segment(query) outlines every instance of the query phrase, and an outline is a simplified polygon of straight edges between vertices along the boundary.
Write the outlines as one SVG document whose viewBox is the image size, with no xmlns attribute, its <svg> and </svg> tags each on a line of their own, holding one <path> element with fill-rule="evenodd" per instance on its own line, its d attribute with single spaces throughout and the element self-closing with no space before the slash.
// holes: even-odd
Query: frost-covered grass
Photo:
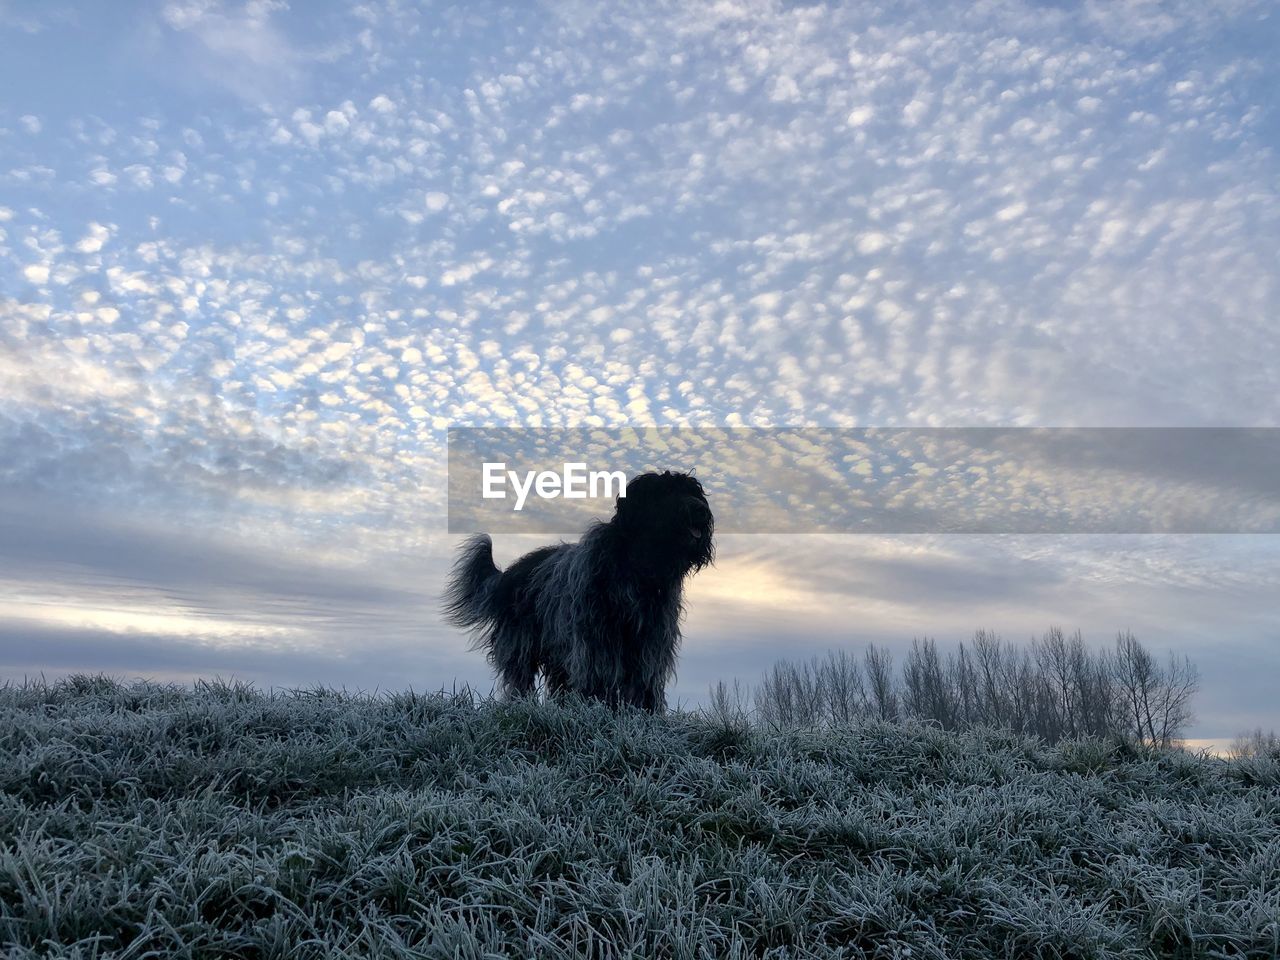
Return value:
<svg viewBox="0 0 1280 960">
<path fill-rule="evenodd" d="M 1280 766 L 1275 759 L 1227 761 L 1077 742 L 1051 748 L 1002 732 L 946 734 L 930 728 L 868 724 L 848 731 L 769 733 L 693 716 L 613 715 L 599 706 L 480 703 L 456 695 L 353 696 L 321 691 L 270 695 L 223 683 L 181 688 L 82 678 L 54 685 L 12 685 L 0 691 L 0 940 L 5 956 L 756 957 L 968 957 L 1275 956 L 1280 953 Z"/>
</svg>

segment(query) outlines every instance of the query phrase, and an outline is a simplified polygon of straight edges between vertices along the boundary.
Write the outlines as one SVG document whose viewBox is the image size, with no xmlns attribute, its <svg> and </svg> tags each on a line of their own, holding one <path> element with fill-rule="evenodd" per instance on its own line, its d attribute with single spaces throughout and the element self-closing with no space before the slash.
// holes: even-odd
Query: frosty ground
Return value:
<svg viewBox="0 0 1280 960">
<path fill-rule="evenodd" d="M 479 957 L 1014 957 L 1275 956 L 1280 954 L 1280 762 L 1271 757 L 1231 761 L 1084 740 L 1049 746 L 1009 733 L 979 730 L 956 735 L 921 725 L 861 723 L 840 731 L 774 731 L 696 715 L 613 714 L 596 704 L 502 704 L 456 694 L 361 696 L 322 690 L 271 694 L 221 682 L 186 688 L 81 677 L 53 684 L 12 684 L 0 690 L 0 941 L 7 956 Z"/>
</svg>

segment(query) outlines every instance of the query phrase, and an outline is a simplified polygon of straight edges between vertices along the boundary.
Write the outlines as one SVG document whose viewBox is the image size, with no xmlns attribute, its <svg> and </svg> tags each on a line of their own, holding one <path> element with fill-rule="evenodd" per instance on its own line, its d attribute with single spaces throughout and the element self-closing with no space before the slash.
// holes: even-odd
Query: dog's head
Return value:
<svg viewBox="0 0 1280 960">
<path fill-rule="evenodd" d="M 701 483 L 692 475 L 668 471 L 638 475 L 628 483 L 625 497 L 618 497 L 615 519 L 637 551 L 645 566 L 658 570 L 672 570 L 682 575 L 709 565 L 714 561 L 714 518 Z"/>
</svg>

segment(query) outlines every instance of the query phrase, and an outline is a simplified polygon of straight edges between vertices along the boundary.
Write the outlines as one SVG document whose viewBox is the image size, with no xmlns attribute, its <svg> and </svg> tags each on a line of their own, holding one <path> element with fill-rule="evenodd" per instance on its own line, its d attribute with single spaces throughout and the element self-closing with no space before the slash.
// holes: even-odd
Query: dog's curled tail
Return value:
<svg viewBox="0 0 1280 960">
<path fill-rule="evenodd" d="M 443 598 L 443 612 L 446 619 L 459 627 L 472 628 L 481 626 L 493 617 L 490 599 L 500 573 L 493 560 L 491 537 L 486 534 L 478 534 L 468 539 L 463 545 L 451 573 Z"/>
</svg>

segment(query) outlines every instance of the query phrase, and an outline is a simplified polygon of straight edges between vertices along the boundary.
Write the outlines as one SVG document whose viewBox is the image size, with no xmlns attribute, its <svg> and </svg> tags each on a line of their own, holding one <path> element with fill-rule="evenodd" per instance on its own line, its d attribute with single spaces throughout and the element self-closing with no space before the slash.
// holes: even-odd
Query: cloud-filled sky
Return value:
<svg viewBox="0 0 1280 960">
<path fill-rule="evenodd" d="M 178 679 L 220 672 L 267 683 L 430 688 L 489 679 L 483 663 L 435 613 L 455 537 L 445 533 L 445 429 L 450 426 L 1279 426 L 1280 118 L 1279 16 L 1265 1 L 791 5 L 780 2 L 432 4 L 178 0 L 107 5 L 0 1 L 0 676 L 90 670 Z M 1205 678 L 1193 737 L 1227 738 L 1248 725 L 1280 726 L 1266 678 L 1280 673 L 1280 546 L 1272 536 L 926 536 L 726 536 L 718 566 L 691 583 L 686 649 L 672 699 L 695 701 L 716 677 L 755 678 L 773 659 L 876 641 L 900 652 L 918 635 L 952 644 L 982 626 L 1019 640 L 1057 623 L 1102 644 L 1127 627 L 1154 649 L 1189 653 Z M 500 563 L 538 539 L 498 537 Z"/>
</svg>

